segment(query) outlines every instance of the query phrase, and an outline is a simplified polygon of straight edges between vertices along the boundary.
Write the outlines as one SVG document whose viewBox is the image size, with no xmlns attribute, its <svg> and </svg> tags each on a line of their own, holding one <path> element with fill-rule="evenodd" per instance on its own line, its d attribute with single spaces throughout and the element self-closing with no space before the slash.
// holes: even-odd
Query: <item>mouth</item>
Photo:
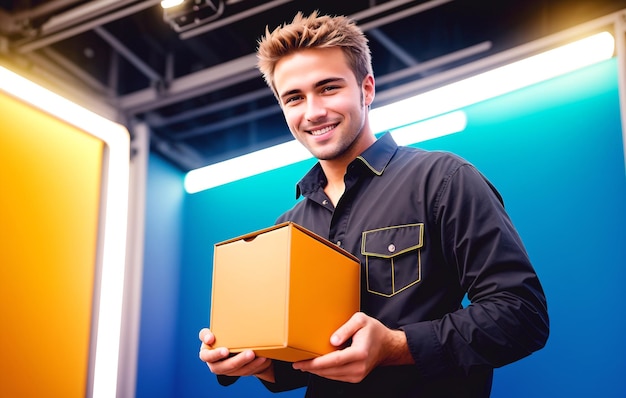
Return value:
<svg viewBox="0 0 626 398">
<path fill-rule="evenodd" d="M 323 128 L 312 130 L 308 130 L 309 133 L 314 136 L 320 136 L 327 133 L 332 130 L 337 126 L 337 124 L 333 124 L 333 125 L 323 127 Z"/>
</svg>

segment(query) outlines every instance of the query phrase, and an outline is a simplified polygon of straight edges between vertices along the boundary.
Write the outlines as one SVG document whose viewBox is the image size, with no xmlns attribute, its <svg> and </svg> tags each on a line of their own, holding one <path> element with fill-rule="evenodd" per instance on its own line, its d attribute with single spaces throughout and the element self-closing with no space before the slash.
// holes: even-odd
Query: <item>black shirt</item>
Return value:
<svg viewBox="0 0 626 398">
<path fill-rule="evenodd" d="M 306 397 L 489 397 L 493 368 L 505 365 L 524 357 L 544 346 L 548 335 L 548 318 L 544 293 L 519 236 L 504 209 L 501 197 L 493 186 L 471 164 L 452 154 L 397 146 L 388 133 L 379 139 L 349 165 L 345 177 L 345 191 L 335 208 L 323 191 L 327 179 L 317 163 L 297 185 L 297 195 L 305 197 L 276 221 L 292 221 L 334 242 L 361 259 L 361 311 L 379 320 L 389 328 L 404 330 L 415 365 L 378 367 L 359 384 L 336 382 L 290 369 L 291 365 L 275 361 L 276 384 L 264 383 L 272 392 L 307 386 Z M 466 293 L 471 303 L 464 309 L 461 304 Z"/>
</svg>

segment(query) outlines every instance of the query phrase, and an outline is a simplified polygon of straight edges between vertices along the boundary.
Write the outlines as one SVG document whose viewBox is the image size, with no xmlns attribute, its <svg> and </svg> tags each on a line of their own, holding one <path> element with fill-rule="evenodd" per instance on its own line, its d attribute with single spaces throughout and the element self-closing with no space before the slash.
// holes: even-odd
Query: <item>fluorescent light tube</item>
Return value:
<svg viewBox="0 0 626 398">
<path fill-rule="evenodd" d="M 467 114 L 463 111 L 456 111 L 448 114 L 423 121 L 398 128 L 390 131 L 394 139 L 398 145 L 410 145 L 463 131 L 467 125 Z"/>
<path fill-rule="evenodd" d="M 189 193 L 194 193 L 238 180 L 312 158 L 311 154 L 298 142 L 293 140 L 286 143 L 281 144 L 218 163 L 190 171 L 186 176 L 184 182 L 185 190 Z M 459 111 L 408 126 L 392 131 L 392 135 L 401 145 L 414 143 L 464 130 L 467 120 L 464 112 Z"/>
<path fill-rule="evenodd" d="M 609 32 L 602 32 L 577 41 L 486 72 L 383 107 L 373 109 L 370 117 L 374 131 L 382 131 L 390 128 L 389 122 L 398 126 L 413 123 L 417 120 L 422 120 L 511 92 L 593 64 L 612 57 L 614 52 L 614 38 Z"/>
</svg>

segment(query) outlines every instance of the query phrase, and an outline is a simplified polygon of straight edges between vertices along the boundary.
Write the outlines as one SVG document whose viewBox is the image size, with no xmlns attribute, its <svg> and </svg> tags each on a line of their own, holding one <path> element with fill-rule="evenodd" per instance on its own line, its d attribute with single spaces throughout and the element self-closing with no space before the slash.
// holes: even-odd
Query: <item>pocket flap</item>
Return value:
<svg viewBox="0 0 626 398">
<path fill-rule="evenodd" d="M 361 254 L 369 256 L 373 256 L 385 258 L 389 258 L 414 250 L 421 248 L 423 245 L 423 223 L 409 224 L 389 227 L 366 231 L 362 232 L 362 241 Z"/>
</svg>

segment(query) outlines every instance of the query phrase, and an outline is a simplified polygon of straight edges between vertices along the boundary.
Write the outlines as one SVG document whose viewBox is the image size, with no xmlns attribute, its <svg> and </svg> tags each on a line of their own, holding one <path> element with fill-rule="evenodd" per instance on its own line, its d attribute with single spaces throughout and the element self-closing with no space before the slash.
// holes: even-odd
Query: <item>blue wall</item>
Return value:
<svg viewBox="0 0 626 398">
<path fill-rule="evenodd" d="M 450 150 L 470 160 L 497 186 L 534 262 L 547 294 L 552 326 L 551 336 L 545 348 L 525 359 L 496 371 L 493 398 L 577 396 L 626 397 L 626 385 L 621 381 L 626 364 L 626 322 L 621 305 L 626 299 L 622 283 L 626 278 L 626 183 L 617 86 L 617 61 L 613 60 L 464 109 L 468 118 L 468 126 L 463 132 L 417 144 L 426 149 Z M 156 156 L 151 156 L 147 217 L 146 255 L 137 397 L 270 397 L 257 380 L 241 380 L 229 388 L 221 388 L 197 356 L 199 346 L 196 333 L 209 322 L 211 268 L 214 243 L 271 225 L 279 214 L 294 204 L 294 184 L 313 163 L 308 161 L 192 195 L 181 194 L 183 176 Z M 303 390 L 278 395 L 284 397 L 303 397 Z"/>
<path fill-rule="evenodd" d="M 179 348 L 177 332 L 181 251 L 184 191 L 182 184 L 184 175 L 158 156 L 150 156 L 146 198 L 146 217 L 142 292 L 136 397 L 177 397 L 176 372 L 177 352 Z M 193 351 L 189 353 L 193 358 Z"/>
</svg>

